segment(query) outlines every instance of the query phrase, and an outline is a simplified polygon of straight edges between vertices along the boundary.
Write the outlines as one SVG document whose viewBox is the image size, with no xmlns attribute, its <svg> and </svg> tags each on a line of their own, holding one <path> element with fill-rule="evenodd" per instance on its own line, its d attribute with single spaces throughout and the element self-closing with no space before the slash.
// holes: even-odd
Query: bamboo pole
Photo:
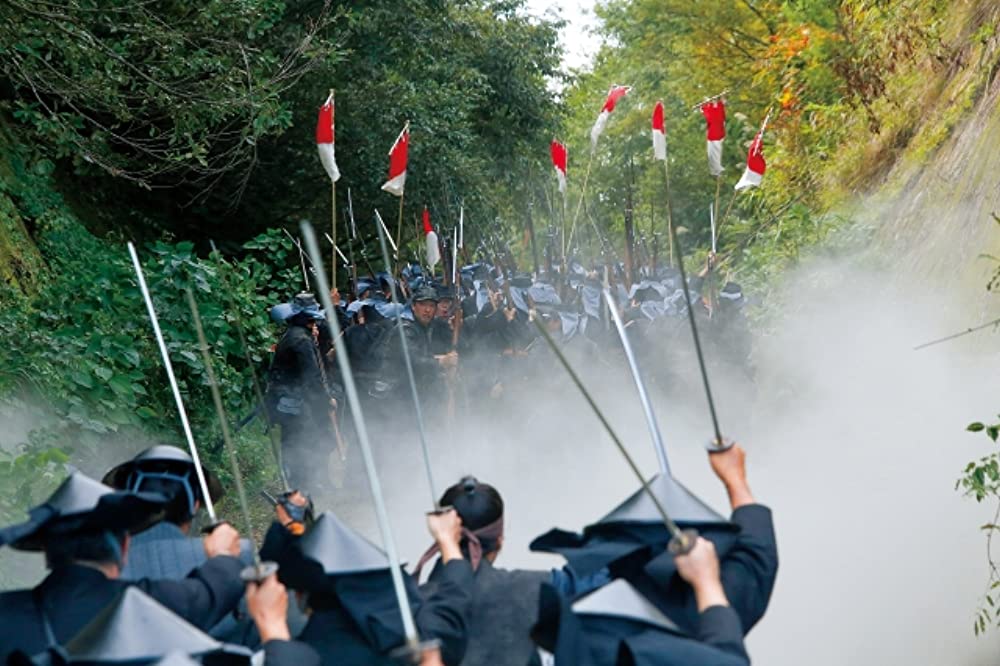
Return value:
<svg viewBox="0 0 1000 666">
<path fill-rule="evenodd" d="M 571 247 L 578 219 L 585 199 L 589 177 L 594 159 L 595 150 L 592 150 L 588 162 L 580 197 L 578 201 L 578 205 L 572 221 L 569 238 L 564 247 L 564 261 L 565 259 L 565 254 Z"/>
<path fill-rule="evenodd" d="M 404 198 L 405 192 L 400 195 L 398 215 L 397 233 L 395 246 L 396 252 L 395 260 L 396 266 L 395 272 L 398 273 L 400 269 L 401 257 L 401 253 L 400 249 L 401 245 L 401 235 L 403 224 Z"/>
<path fill-rule="evenodd" d="M 668 250 L 669 264 L 672 268 L 674 259 L 673 256 L 673 232 L 672 215 L 670 195 L 670 184 L 668 159 L 664 159 L 664 164 L 666 203 L 666 209 L 668 232 Z"/>
<path fill-rule="evenodd" d="M 337 235 L 336 212 L 336 181 L 331 181 L 331 225 L 332 245 L 336 248 Z M 331 254 L 331 278 L 333 290 L 337 290 L 337 254 L 334 250 Z"/>
</svg>

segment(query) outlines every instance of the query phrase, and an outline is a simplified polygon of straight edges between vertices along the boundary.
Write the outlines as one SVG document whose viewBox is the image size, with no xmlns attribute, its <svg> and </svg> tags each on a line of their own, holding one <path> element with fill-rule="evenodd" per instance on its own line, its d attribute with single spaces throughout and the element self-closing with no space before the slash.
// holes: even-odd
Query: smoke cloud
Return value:
<svg viewBox="0 0 1000 666">
<path fill-rule="evenodd" d="M 979 320 L 982 303 L 963 304 L 954 296 L 895 280 L 867 263 L 818 259 L 789 274 L 775 300 L 782 305 L 769 316 L 755 342 L 756 389 L 713 368 L 722 428 L 748 448 L 749 481 L 759 501 L 773 507 L 782 562 L 770 611 L 748 640 L 756 664 L 995 664 L 1000 642 L 998 630 L 976 639 L 971 626 L 987 580 L 985 540 L 978 526 L 990 521 L 995 507 L 977 504 L 954 491 L 955 480 L 966 463 L 990 451 L 986 438 L 963 432 L 965 424 L 997 413 L 996 352 L 989 332 L 916 352 L 912 346 Z M 507 504 L 507 536 L 498 566 L 540 569 L 562 566 L 559 558 L 528 552 L 529 540 L 555 526 L 575 530 L 599 518 L 639 486 L 588 407 L 567 378 L 555 390 L 508 395 L 501 402 L 473 398 L 464 429 L 451 437 L 441 423 L 431 423 L 430 441 L 437 493 L 469 472 L 499 488 Z M 405 408 L 398 411 L 394 435 L 377 437 L 374 444 L 393 526 L 403 556 L 413 563 L 430 543 L 421 514 L 432 506 L 414 423 Z M 703 445 L 712 435 L 707 406 L 697 382 L 678 393 L 654 384 L 646 373 L 675 476 L 724 514 L 729 512 L 725 494 L 708 467 Z M 635 389 L 624 362 L 590 358 L 576 364 L 622 438 L 649 475 L 658 469 Z M 380 542 L 358 451 L 350 451 L 341 485 L 321 500 L 376 543 Z M 682 375 L 695 378 L 694 350 L 688 350 Z"/>
</svg>

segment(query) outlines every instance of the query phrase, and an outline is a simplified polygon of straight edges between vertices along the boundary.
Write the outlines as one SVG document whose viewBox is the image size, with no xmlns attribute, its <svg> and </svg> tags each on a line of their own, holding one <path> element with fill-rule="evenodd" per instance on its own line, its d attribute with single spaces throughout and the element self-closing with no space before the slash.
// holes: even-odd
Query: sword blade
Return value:
<svg viewBox="0 0 1000 666">
<path fill-rule="evenodd" d="M 308 222 L 303 222 L 301 227 L 307 250 L 317 267 L 316 278 L 319 288 L 318 296 L 325 309 L 327 319 L 334 334 L 335 355 L 345 384 L 345 390 L 356 428 L 385 550 L 391 566 L 391 575 L 408 647 L 415 651 L 419 648 L 419 639 L 400 568 L 400 562 L 385 505 L 382 491 L 374 460 L 362 409 L 352 371 L 347 348 L 340 334 L 340 329 L 332 302 L 326 277 L 320 261 L 321 257 L 313 228 Z"/>
<path fill-rule="evenodd" d="M 629 367 L 638 392 L 646 419 L 661 472 L 666 475 L 670 475 L 670 469 L 665 447 L 656 419 L 649 396 L 640 373 L 636 359 L 621 318 L 618 312 L 617 305 L 612 296 L 609 287 L 604 287 L 603 294 L 609 311 L 622 344 Z"/>
<path fill-rule="evenodd" d="M 228 420 L 222 401 L 218 382 L 214 371 L 207 341 L 204 332 L 199 311 L 193 293 L 189 286 L 186 290 L 186 295 L 197 336 L 200 352 L 207 376 L 214 405 L 220 424 L 223 439 L 230 462 L 244 523 L 245 535 L 251 542 L 254 565 L 256 569 L 260 570 L 260 560 L 257 546 L 253 536 L 253 528 L 248 503 L 236 454 L 235 446 L 232 441 Z"/>
<path fill-rule="evenodd" d="M 284 492 L 291 490 L 284 471 L 282 460 L 280 444 L 277 437 L 261 384 L 259 380 L 246 337 L 239 316 L 239 311 L 233 298 L 231 288 L 227 277 L 220 271 L 229 309 L 233 316 L 233 323 L 242 347 L 244 358 L 251 372 L 255 397 L 268 425 L 267 430 L 275 460 Z M 213 241 L 209 241 L 213 252 L 218 254 L 220 264 L 225 264 Z"/>
<path fill-rule="evenodd" d="M 215 511 L 191 428 L 163 335 L 159 325 L 158 318 L 148 289 L 137 253 L 133 244 L 130 241 L 127 245 L 138 281 L 153 328 L 156 339 L 179 414 L 183 430 L 194 465 L 205 508 L 212 523 L 217 522 Z"/>
<path fill-rule="evenodd" d="M 647 480 L 643 476 L 637 465 L 603 413 L 559 347 L 538 317 L 532 316 L 533 321 L 537 329 L 592 409 L 597 417 L 654 504 L 672 538 L 682 545 L 686 544 L 689 538 L 670 517 L 661 502 L 652 491 Z"/>
<path fill-rule="evenodd" d="M 409 347 L 401 323 L 401 308 L 397 300 L 396 289 L 391 289 L 391 297 L 396 313 L 396 327 L 398 331 L 413 402 L 422 452 L 434 510 L 440 510 L 436 488 L 433 477 L 422 411 L 411 360 Z M 391 270 L 390 258 L 386 242 L 386 236 L 379 226 L 379 240 L 385 266 L 387 272 Z"/>
</svg>

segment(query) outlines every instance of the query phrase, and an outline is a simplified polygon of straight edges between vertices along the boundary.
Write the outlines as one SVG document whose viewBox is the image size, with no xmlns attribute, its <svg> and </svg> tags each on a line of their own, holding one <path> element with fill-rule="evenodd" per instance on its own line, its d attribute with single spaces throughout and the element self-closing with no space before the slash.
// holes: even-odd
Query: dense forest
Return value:
<svg viewBox="0 0 1000 666">
<path fill-rule="evenodd" d="M 753 288 L 764 302 L 774 278 L 832 234 L 858 243 L 847 205 L 854 195 L 882 185 L 895 163 L 928 161 L 991 80 L 1000 61 L 995 3 L 906 0 L 748 0 L 712 3 L 677 0 L 610 0 L 596 5 L 603 45 L 590 68 L 562 71 L 558 17 L 530 17 L 520 0 L 366 0 L 359 2 L 254 0 L 138 3 L 121 0 L 7 1 L 0 4 L 0 415 L 11 424 L 0 449 L 0 522 L 8 522 L 49 491 L 67 462 L 95 471 L 141 441 L 176 438 L 176 418 L 124 243 L 137 241 L 202 441 L 213 442 L 218 430 L 183 291 L 190 286 L 198 296 L 230 414 L 242 416 L 253 408 L 252 374 L 231 324 L 242 323 L 260 365 L 274 335 L 266 310 L 300 287 L 298 255 L 282 230 L 294 231 L 303 218 L 330 225 L 330 187 L 316 154 L 313 130 L 318 106 L 335 90 L 337 158 L 343 177 L 337 184 L 336 224 L 346 234 L 348 190 L 363 246 L 374 255 L 373 210 L 394 216 L 398 200 L 381 191 L 391 144 L 407 120 L 412 128 L 403 239 L 416 245 L 412 225 L 423 208 L 449 229 L 463 212 L 470 248 L 487 238 L 507 244 L 527 268 L 530 255 L 526 221 L 532 215 L 539 243 L 579 206 L 594 224 L 580 227 L 583 252 L 622 254 L 626 214 L 634 219 L 638 244 L 667 250 L 663 169 L 650 150 L 649 118 L 658 99 L 665 105 L 672 210 L 693 267 L 702 264 L 709 247 L 709 207 L 728 212 L 718 238 L 721 270 Z M 724 93 L 729 112 L 721 178 L 708 173 L 700 100 Z M 246 474 L 257 482 L 274 478 L 263 430 L 252 426 L 237 435 Z M 763 187 L 734 193 L 750 143 L 770 109 L 771 117 L 763 145 L 768 167 Z M 588 132 L 612 83 L 630 86 L 593 153 Z M 967 487 L 982 499 L 999 492 L 996 457 L 970 468 Z M 568 193 L 563 203 L 547 153 L 554 136 L 569 145 Z M 222 460 L 218 442 L 206 455 Z"/>
</svg>

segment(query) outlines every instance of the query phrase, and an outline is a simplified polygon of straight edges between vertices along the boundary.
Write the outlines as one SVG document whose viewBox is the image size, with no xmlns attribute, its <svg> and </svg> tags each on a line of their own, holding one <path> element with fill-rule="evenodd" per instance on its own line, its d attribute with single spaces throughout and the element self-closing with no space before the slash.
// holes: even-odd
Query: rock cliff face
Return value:
<svg viewBox="0 0 1000 666">
<path fill-rule="evenodd" d="M 921 132 L 945 132 L 950 117 L 955 122 L 950 134 L 929 156 L 917 157 L 919 149 L 903 151 L 880 188 L 855 215 L 875 230 L 873 249 L 881 255 L 897 277 L 925 288 L 950 291 L 967 307 L 972 302 L 984 316 L 996 310 L 994 297 L 984 288 L 1000 264 L 992 256 L 1000 258 L 1000 223 L 993 217 L 1000 214 L 1000 76 L 1000 42 L 995 35 L 970 48 L 970 54 L 942 78 L 942 91 L 930 105 L 927 116 L 921 120 Z M 976 19 L 994 22 L 1000 17 L 1000 8 L 992 7 L 987 16 Z"/>
<path fill-rule="evenodd" d="M 893 177 L 906 182 L 899 194 L 882 197 L 881 204 L 889 209 L 877 233 L 879 250 L 897 257 L 901 271 L 909 276 L 921 276 L 945 287 L 967 287 L 982 294 L 986 283 L 997 266 L 996 262 L 981 255 L 994 254 L 1000 245 L 1000 226 L 992 216 L 1000 213 L 1000 81 L 994 79 L 989 90 L 927 165 L 918 169 L 900 165 Z"/>
</svg>

